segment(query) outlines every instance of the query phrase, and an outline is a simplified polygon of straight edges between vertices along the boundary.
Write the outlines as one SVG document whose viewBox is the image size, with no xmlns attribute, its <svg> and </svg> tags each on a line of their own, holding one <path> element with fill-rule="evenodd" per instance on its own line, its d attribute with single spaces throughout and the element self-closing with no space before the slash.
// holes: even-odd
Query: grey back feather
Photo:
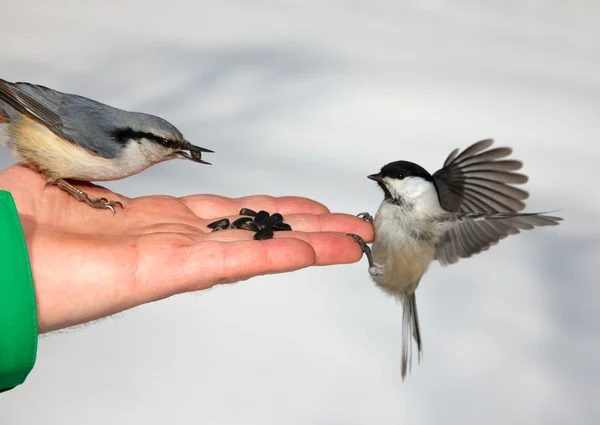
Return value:
<svg viewBox="0 0 600 425">
<path fill-rule="evenodd" d="M 46 126 L 57 135 L 93 152 L 103 157 L 114 158 L 120 151 L 120 146 L 115 140 L 113 134 L 115 130 L 151 131 L 158 136 L 173 140 L 178 140 L 184 143 L 185 139 L 179 130 L 162 118 L 147 114 L 126 111 L 77 95 L 64 93 L 42 86 L 29 83 L 11 83 L 0 79 L 0 99 L 21 113 L 26 115 Z"/>
</svg>

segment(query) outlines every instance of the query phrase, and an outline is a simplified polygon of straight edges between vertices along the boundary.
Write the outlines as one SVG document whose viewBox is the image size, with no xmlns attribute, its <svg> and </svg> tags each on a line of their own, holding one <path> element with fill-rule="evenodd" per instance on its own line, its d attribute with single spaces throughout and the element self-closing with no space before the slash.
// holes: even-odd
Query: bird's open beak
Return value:
<svg viewBox="0 0 600 425">
<path fill-rule="evenodd" d="M 367 177 L 370 179 L 380 183 L 383 183 L 382 177 L 379 172 L 376 174 L 368 175 Z"/>
</svg>

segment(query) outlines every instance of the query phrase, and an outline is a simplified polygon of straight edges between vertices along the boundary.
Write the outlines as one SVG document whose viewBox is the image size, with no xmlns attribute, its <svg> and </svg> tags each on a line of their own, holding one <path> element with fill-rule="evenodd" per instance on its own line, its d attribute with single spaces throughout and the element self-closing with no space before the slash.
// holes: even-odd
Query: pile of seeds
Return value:
<svg viewBox="0 0 600 425">
<path fill-rule="evenodd" d="M 272 239 L 275 231 L 292 231 L 291 226 L 283 221 L 283 217 L 280 213 L 275 213 L 271 215 L 266 211 L 262 210 L 257 212 L 247 208 L 242 208 L 238 214 L 244 216 L 230 223 L 229 219 L 224 218 L 207 225 L 207 227 L 213 229 L 212 232 L 227 229 L 241 229 L 255 232 L 254 239 L 259 240 Z"/>
</svg>

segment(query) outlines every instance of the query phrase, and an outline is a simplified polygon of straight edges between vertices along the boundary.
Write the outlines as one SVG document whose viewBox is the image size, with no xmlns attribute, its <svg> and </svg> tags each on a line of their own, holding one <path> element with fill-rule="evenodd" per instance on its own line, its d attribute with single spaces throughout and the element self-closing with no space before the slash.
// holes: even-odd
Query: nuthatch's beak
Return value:
<svg viewBox="0 0 600 425">
<path fill-rule="evenodd" d="M 178 153 L 181 157 L 203 164 L 212 165 L 208 162 L 202 160 L 202 153 L 214 153 L 214 151 L 208 149 L 193 145 L 186 141 L 186 145 L 184 146 L 184 150 L 180 150 Z M 189 150 L 189 153 L 185 151 L 185 150 Z"/>
<path fill-rule="evenodd" d="M 378 173 L 376 174 L 368 175 L 367 177 L 370 179 L 380 183 L 383 183 L 383 181 L 382 177 L 380 173 Z"/>
</svg>

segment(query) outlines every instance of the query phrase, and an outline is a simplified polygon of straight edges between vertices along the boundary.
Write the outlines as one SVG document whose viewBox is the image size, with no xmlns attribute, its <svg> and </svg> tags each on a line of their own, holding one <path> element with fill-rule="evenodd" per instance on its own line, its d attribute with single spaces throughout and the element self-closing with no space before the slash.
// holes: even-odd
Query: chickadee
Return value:
<svg viewBox="0 0 600 425">
<path fill-rule="evenodd" d="M 507 236 L 539 226 L 557 225 L 563 218 L 533 213 L 517 213 L 525 208 L 524 200 L 529 194 L 513 185 L 527 182 L 527 176 L 513 172 L 523 167 L 520 161 L 505 158 L 513 151 L 505 147 L 490 149 L 493 139 L 478 141 L 459 154 L 458 148 L 448 156 L 443 167 L 432 175 L 419 165 L 406 161 L 393 162 L 384 166 L 379 173 L 367 176 L 378 183 L 385 195 L 374 219 L 366 212 L 358 215 L 374 224 L 375 238 L 371 250 L 359 236 L 350 234 L 361 246 L 368 259 L 370 275 L 377 285 L 403 303 L 402 375 L 403 381 L 412 361 L 412 337 L 416 342 L 419 361 L 422 353 L 422 343 L 417 311 L 415 292 L 422 277 L 434 258 L 444 266 L 485 250 Z"/>
<path fill-rule="evenodd" d="M 157 163 L 176 158 L 183 158 L 205 164 L 201 157 L 201 153 L 214 151 L 190 144 L 178 129 L 164 119 L 151 115 L 121 110 L 78 95 L 62 93 L 43 86 L 20 82 L 12 83 L 0 79 L 0 131 L 0 141 L 12 151 L 16 158 L 29 167 L 42 173 L 48 180 L 44 187 L 55 184 L 76 198 L 95 208 L 114 210 L 115 205 L 124 206 L 119 202 L 103 198 L 93 199 L 64 179 L 73 179 L 87 181 L 103 181 L 120 179 L 137 173 Z"/>
</svg>

